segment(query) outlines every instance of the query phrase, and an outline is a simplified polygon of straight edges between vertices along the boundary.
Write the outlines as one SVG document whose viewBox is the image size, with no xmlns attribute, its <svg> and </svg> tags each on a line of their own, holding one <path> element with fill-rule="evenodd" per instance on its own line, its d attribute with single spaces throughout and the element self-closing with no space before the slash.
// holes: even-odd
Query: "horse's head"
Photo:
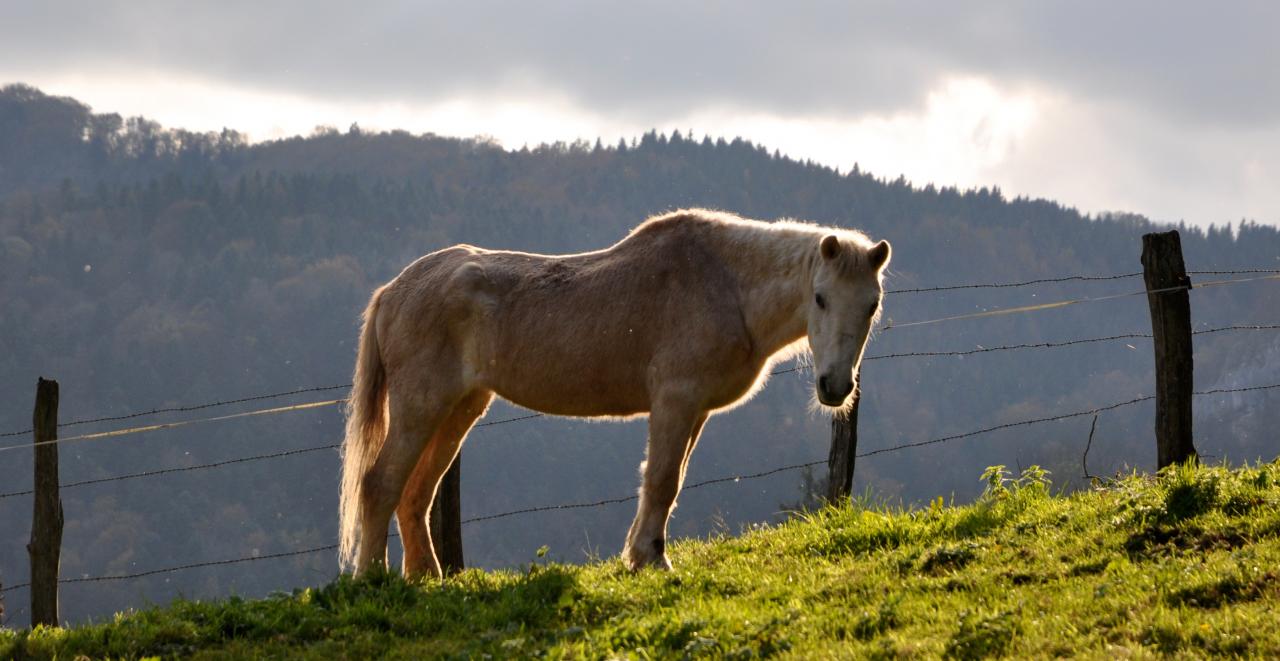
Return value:
<svg viewBox="0 0 1280 661">
<path fill-rule="evenodd" d="M 824 406 L 838 408 L 845 406 L 854 389 L 861 358 L 873 324 L 878 317 L 882 294 L 881 275 L 891 256 L 890 244 L 883 240 L 873 246 L 828 234 L 821 240 L 818 247 L 819 256 L 812 271 L 811 297 L 808 303 L 808 340 L 815 370 L 817 399 Z"/>
</svg>

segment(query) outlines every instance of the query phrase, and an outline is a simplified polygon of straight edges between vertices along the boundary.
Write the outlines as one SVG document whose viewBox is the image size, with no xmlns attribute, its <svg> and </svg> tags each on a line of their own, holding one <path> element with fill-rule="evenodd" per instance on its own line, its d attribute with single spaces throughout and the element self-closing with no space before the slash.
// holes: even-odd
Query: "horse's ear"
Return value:
<svg viewBox="0 0 1280 661">
<path fill-rule="evenodd" d="M 876 270 L 882 269 L 888 262 L 891 256 L 891 246 L 887 241 L 881 240 L 868 251 L 867 255 L 872 268 Z"/>
<path fill-rule="evenodd" d="M 834 235 L 827 235 L 821 240 L 820 247 L 820 253 L 823 258 L 829 260 L 833 259 L 840 254 L 840 246 L 838 237 Z"/>
</svg>

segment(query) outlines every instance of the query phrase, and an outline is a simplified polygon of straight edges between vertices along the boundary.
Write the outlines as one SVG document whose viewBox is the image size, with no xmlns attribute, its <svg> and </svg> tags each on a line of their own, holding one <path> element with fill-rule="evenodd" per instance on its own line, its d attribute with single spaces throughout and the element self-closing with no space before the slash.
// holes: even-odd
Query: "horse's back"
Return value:
<svg viewBox="0 0 1280 661">
<path fill-rule="evenodd" d="M 458 246 L 422 258 L 398 278 L 397 297 L 406 299 L 401 308 L 415 325 L 408 334 L 428 325 L 463 358 L 463 367 L 476 384 L 519 404 L 547 412 L 566 415 L 628 415 L 649 411 L 654 382 L 682 378 L 695 379 L 731 360 L 740 363 L 750 351 L 733 278 L 699 241 L 679 232 L 657 232 L 638 241 L 635 236 L 607 250 L 559 257 Z"/>
</svg>

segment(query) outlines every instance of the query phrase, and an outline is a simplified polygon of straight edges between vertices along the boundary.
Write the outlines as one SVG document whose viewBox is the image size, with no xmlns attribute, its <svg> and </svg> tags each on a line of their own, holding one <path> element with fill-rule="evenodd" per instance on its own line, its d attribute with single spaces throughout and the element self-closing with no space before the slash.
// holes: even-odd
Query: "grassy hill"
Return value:
<svg viewBox="0 0 1280 661">
<path fill-rule="evenodd" d="M 413 585 L 387 574 L 362 583 L 346 580 L 257 601 L 184 602 L 120 615 L 111 623 L 30 632 L 0 631 L 0 658 L 101 656 L 292 657 L 646 658 L 671 657 L 975 657 L 1280 655 L 1280 468 L 1280 462 L 1239 469 L 1179 468 L 1157 478 L 1131 477 L 1068 496 L 1053 496 L 1045 473 L 1034 467 L 1015 479 L 998 466 L 986 472 L 987 490 L 973 506 L 949 507 L 940 499 L 927 509 L 903 511 L 863 503 L 825 509 L 779 526 L 750 530 L 741 536 L 674 544 L 675 571 L 629 574 L 615 558 L 580 567 L 544 563 L 535 557 L 525 571 L 464 573 L 443 583 Z"/>
</svg>

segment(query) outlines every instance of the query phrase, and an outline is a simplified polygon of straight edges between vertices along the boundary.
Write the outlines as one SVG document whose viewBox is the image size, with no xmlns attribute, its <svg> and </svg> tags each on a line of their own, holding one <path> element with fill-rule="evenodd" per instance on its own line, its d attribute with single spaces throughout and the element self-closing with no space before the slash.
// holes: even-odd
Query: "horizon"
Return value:
<svg viewBox="0 0 1280 661">
<path fill-rule="evenodd" d="M 1188 222 L 1184 219 L 1164 220 L 1127 210 L 1087 210 L 1064 200 L 1041 196 L 1022 194 L 1011 195 L 1000 186 L 978 183 L 970 185 L 915 181 L 902 172 L 891 175 L 870 171 L 857 161 L 846 167 L 792 154 L 742 135 L 695 133 L 690 129 L 648 127 L 633 134 L 614 136 L 582 136 L 569 140 L 560 139 L 535 143 L 507 144 L 494 136 L 481 133 L 470 135 L 440 133 L 433 130 L 414 131 L 398 126 L 370 126 L 354 121 L 345 128 L 330 124 L 317 124 L 307 131 L 291 132 L 280 130 L 268 136 L 257 138 L 236 126 L 222 125 L 195 127 L 162 122 L 151 116 L 98 108 L 83 99 L 67 94 L 61 94 L 21 81 L 0 82 L 0 89 L 12 85 L 24 85 L 52 97 L 68 99 L 86 106 L 94 114 L 119 114 L 123 119 L 138 118 L 156 122 L 164 130 L 182 130 L 205 134 L 229 130 L 239 135 L 251 147 L 296 139 L 310 139 L 331 132 L 341 135 L 356 129 L 365 134 L 390 134 L 401 131 L 415 138 L 434 138 L 478 141 L 493 145 L 510 154 L 562 145 L 571 148 L 578 144 L 592 148 L 598 141 L 604 149 L 616 149 L 620 141 L 634 148 L 646 134 L 653 134 L 667 140 L 678 133 L 685 140 L 701 143 L 707 140 L 729 142 L 739 140 L 798 164 L 812 163 L 831 170 L 840 176 L 848 176 L 856 172 L 883 183 L 890 183 L 902 178 L 913 190 L 924 191 L 931 187 L 941 190 L 955 190 L 961 192 L 995 191 L 1009 201 L 1023 200 L 1048 202 L 1077 213 L 1088 220 L 1101 221 L 1132 216 L 1160 225 L 1183 226 L 1193 230 L 1225 229 L 1234 236 L 1242 225 L 1249 223 L 1271 225 L 1251 218 L 1199 224 Z"/>
</svg>

